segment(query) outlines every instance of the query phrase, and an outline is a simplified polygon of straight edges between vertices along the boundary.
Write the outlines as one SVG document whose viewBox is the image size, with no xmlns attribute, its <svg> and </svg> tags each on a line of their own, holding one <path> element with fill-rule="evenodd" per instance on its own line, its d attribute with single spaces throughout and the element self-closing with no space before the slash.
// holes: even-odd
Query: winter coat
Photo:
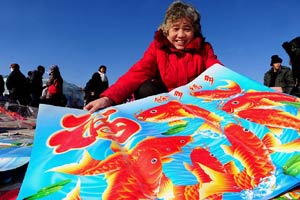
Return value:
<svg viewBox="0 0 300 200">
<path fill-rule="evenodd" d="M 4 86 L 5 82 L 4 84 L 4 79 L 2 75 L 0 75 L 0 96 L 2 96 L 5 90 L 5 84 Z"/>
<path fill-rule="evenodd" d="M 56 73 L 52 74 L 51 74 L 47 83 L 46 94 L 46 96 L 41 98 L 43 99 L 40 101 L 45 104 L 49 104 L 57 106 L 66 106 L 67 102 L 67 100 L 64 94 L 63 93 L 63 80 L 60 74 L 61 73 L 55 74 Z"/>
<path fill-rule="evenodd" d="M 97 72 L 95 73 L 94 73 L 91 79 L 87 82 L 85 87 L 84 89 L 85 95 L 84 99 L 86 100 L 86 104 L 87 104 L 92 101 L 99 98 L 100 94 L 107 89 L 109 85 L 108 81 L 102 81 L 100 74 Z"/>
<path fill-rule="evenodd" d="M 34 70 L 32 73 L 32 74 L 29 81 L 30 81 L 30 92 L 36 94 L 40 97 L 42 93 L 43 87 L 43 82 L 42 78 L 43 79 L 42 75 L 38 70 Z"/>
<path fill-rule="evenodd" d="M 159 76 L 169 91 L 175 88 L 186 84 L 193 80 L 208 68 L 214 64 L 218 63 L 221 64 L 214 52 L 212 46 L 202 37 L 196 37 L 190 42 L 184 50 L 179 50 L 175 49 L 163 34 L 161 30 L 156 32 L 154 39 L 148 48 L 145 52 L 143 57 L 129 69 L 129 71 L 119 78 L 115 84 L 103 92 L 101 96 L 106 96 L 113 100 L 117 104 L 124 102 L 128 96 L 129 96 L 145 81 Z"/>
<path fill-rule="evenodd" d="M 264 85 L 270 87 L 282 87 L 284 93 L 291 94 L 292 91 L 295 85 L 293 77 L 292 71 L 290 68 L 283 66 L 281 66 L 278 72 L 277 76 L 275 80 L 275 85 L 273 86 L 271 86 L 271 79 L 273 68 L 272 68 L 265 73 L 264 76 Z"/>
<path fill-rule="evenodd" d="M 18 69 L 14 69 L 9 75 L 7 78 L 6 82 L 6 86 L 9 92 L 9 98 L 14 101 L 19 101 L 19 103 L 23 105 L 27 105 L 29 103 L 30 99 L 29 89 L 29 85 L 27 80 L 23 73 Z"/>
</svg>

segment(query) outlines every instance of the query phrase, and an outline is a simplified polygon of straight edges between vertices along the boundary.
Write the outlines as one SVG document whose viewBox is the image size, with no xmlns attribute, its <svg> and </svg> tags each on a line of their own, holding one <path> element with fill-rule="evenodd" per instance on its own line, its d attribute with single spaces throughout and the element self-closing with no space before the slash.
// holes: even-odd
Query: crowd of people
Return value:
<svg viewBox="0 0 300 200">
<path fill-rule="evenodd" d="M 211 66 L 215 64 L 222 64 L 218 59 L 214 52 L 213 48 L 203 35 L 200 22 L 200 14 L 195 7 L 180 1 L 176 1 L 171 4 L 167 10 L 163 21 L 155 33 L 154 38 L 145 52 L 142 58 L 138 61 L 110 87 L 106 73 L 106 66 L 101 65 L 96 73 L 88 80 L 84 89 L 85 94 L 84 97 L 85 104 L 84 109 L 92 113 L 100 109 L 126 102 L 128 98 L 140 99 L 148 96 L 170 91 L 175 88 L 186 84 L 194 79 Z M 10 99 L 15 100 L 22 104 L 27 104 L 35 106 L 42 102 L 55 105 L 64 106 L 65 102 L 63 97 L 62 88 L 63 81 L 60 75 L 59 69 L 56 65 L 50 68 L 49 80 L 45 88 L 41 84 L 40 80 L 44 73 L 44 69 L 39 66 L 37 70 L 32 72 L 29 79 L 29 85 L 26 89 L 27 82 L 25 76 L 20 72 L 18 64 L 11 64 L 12 71 L 7 80 L 6 86 L 10 94 Z M 282 65 L 282 59 L 277 55 L 271 55 L 271 68 L 264 74 L 264 85 L 270 87 L 279 92 L 282 92 L 300 97 L 300 36 L 288 42 L 284 42 L 282 46 L 290 58 L 290 64 L 292 69 Z M 30 96 L 23 92 L 30 91 Z"/>
<path fill-rule="evenodd" d="M 7 77 L 5 83 L 2 75 L 1 78 L 1 96 L 3 96 L 5 85 L 8 91 L 8 102 L 25 106 L 38 107 L 40 103 L 49 104 L 57 106 L 66 106 L 66 98 L 62 91 L 63 85 L 63 80 L 60 74 L 58 66 L 56 65 L 51 66 L 49 72 L 49 77 L 45 86 L 43 83 L 43 76 L 45 72 L 45 67 L 41 65 L 37 66 L 38 69 L 28 72 L 28 78 L 21 72 L 20 65 L 16 63 L 10 64 L 11 73 Z"/>
<path fill-rule="evenodd" d="M 49 76 L 46 83 L 43 82 L 43 76 L 45 72 L 45 67 L 39 64 L 36 69 L 27 72 L 27 77 L 21 72 L 20 65 L 16 63 L 10 65 L 11 73 L 7 77 L 5 82 L 2 75 L 0 75 L 0 99 L 5 100 L 11 103 L 25 106 L 38 107 L 40 103 L 53 105 L 58 106 L 67 106 L 68 100 L 65 95 L 63 89 L 63 79 L 60 73 L 59 67 L 56 65 L 51 66 L 48 72 Z M 87 103 L 96 99 L 109 86 L 108 79 L 106 73 L 107 68 L 105 65 L 101 65 L 98 70 L 98 71 L 93 74 L 91 79 L 86 83 L 84 90 L 84 95 L 82 101 L 84 100 Z M 8 95 L 4 96 L 5 85 L 8 91 Z M 75 107 L 78 108 L 77 104 Z"/>
</svg>

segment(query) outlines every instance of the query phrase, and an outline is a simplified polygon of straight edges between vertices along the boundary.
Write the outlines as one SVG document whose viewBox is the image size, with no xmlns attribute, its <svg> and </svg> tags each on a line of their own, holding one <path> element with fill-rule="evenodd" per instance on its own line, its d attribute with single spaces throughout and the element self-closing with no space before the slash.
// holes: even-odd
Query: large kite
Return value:
<svg viewBox="0 0 300 200">
<path fill-rule="evenodd" d="M 299 114 L 300 99 L 283 93 L 276 92 L 223 66 L 215 65 L 207 70 L 192 82 L 167 93 L 160 94 L 136 101 L 104 109 L 92 114 L 82 110 L 43 105 L 40 106 L 33 146 L 28 168 L 19 194 L 18 199 L 101 199 L 105 200 L 166 199 L 270 199 L 283 194 L 300 184 L 300 167 L 300 118 Z M 299 194 L 295 191 L 289 194 L 299 198 Z"/>
</svg>

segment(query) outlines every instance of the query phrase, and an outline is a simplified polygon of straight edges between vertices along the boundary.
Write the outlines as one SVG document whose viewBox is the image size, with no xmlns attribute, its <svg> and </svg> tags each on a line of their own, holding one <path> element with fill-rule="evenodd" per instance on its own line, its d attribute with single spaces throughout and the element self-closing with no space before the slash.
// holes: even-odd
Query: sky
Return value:
<svg viewBox="0 0 300 200">
<path fill-rule="evenodd" d="M 0 74 L 7 76 L 10 72 L 9 67 L 11 63 L 18 63 L 24 75 L 29 71 L 35 69 L 39 65 L 44 65 L 47 72 L 52 64 L 58 65 L 64 80 L 77 85 L 83 87 L 100 65 L 106 65 L 110 86 L 135 63 L 140 59 L 152 40 L 155 32 L 164 19 L 165 12 L 172 0 L 34 0 L 0 0 Z M 194 5 L 201 14 L 202 32 L 207 41 L 211 43 L 218 58 L 227 68 L 262 83 L 264 73 L 270 69 L 271 56 L 277 53 L 283 60 L 283 65 L 289 66 L 289 59 L 281 44 L 300 35 L 300 11 L 300 0 L 187 0 L 183 2 Z M 43 77 L 49 77 L 45 73 Z"/>
</svg>

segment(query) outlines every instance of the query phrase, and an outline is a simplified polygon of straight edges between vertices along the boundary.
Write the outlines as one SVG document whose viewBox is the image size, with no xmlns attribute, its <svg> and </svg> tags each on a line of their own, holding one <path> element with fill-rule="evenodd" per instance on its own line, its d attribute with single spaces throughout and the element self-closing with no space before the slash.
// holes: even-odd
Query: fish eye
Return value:
<svg viewBox="0 0 300 200">
<path fill-rule="evenodd" d="M 151 164 L 155 164 L 158 160 L 157 158 L 152 158 L 151 160 Z"/>
<path fill-rule="evenodd" d="M 243 131 L 246 132 L 250 132 L 249 129 L 245 128 L 243 128 Z"/>
<path fill-rule="evenodd" d="M 150 113 L 156 113 L 158 111 L 156 110 L 151 110 Z"/>
<path fill-rule="evenodd" d="M 239 101 L 233 101 L 232 104 L 235 105 L 239 104 Z"/>
<path fill-rule="evenodd" d="M 180 143 L 184 144 L 185 142 L 185 140 L 180 140 Z"/>
</svg>

